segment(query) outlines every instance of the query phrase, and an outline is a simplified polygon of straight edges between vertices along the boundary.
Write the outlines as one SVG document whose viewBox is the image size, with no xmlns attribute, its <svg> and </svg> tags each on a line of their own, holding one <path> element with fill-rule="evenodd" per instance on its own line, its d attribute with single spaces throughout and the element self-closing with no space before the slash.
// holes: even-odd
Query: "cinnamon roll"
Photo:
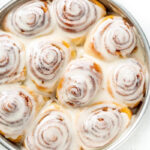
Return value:
<svg viewBox="0 0 150 150">
<path fill-rule="evenodd" d="M 0 134 L 4 135 L 5 137 L 14 142 L 21 142 L 25 133 L 26 128 L 27 128 L 33 119 L 35 115 L 38 110 L 37 100 L 32 91 L 30 91 L 24 87 L 14 86 L 10 86 L 5 88 L 3 88 L 0 92 Z"/>
<path fill-rule="evenodd" d="M 73 42 L 77 45 L 83 44 L 85 37 L 85 36 L 89 30 L 90 27 L 100 18 L 106 14 L 106 12 L 104 6 L 96 0 L 55 0 L 53 3 L 53 7 L 56 15 L 56 19 L 59 26 L 72 41 Z"/>
<path fill-rule="evenodd" d="M 72 143 L 72 142 L 71 121 L 68 114 L 63 111 L 60 106 L 59 106 L 56 104 L 51 104 L 51 105 L 44 109 L 37 120 L 31 132 L 26 136 L 25 141 L 25 146 L 27 150 L 34 150 L 32 149 L 45 150 L 67 150 L 71 149 Z"/>
<path fill-rule="evenodd" d="M 24 58 L 25 54 L 24 47 L 22 43 L 18 41 L 11 35 L 2 31 L 0 31 L 0 84 L 10 83 L 14 82 L 21 81 L 25 80 L 25 77 L 26 71 Z"/>
<path fill-rule="evenodd" d="M 26 38 L 32 37 L 39 36 L 50 33 L 52 31 L 53 27 L 51 11 L 50 6 L 51 5 L 49 2 L 41 0 L 30 0 L 30 1 L 25 3 L 10 11 L 6 17 L 5 18 L 3 24 L 3 28 L 7 31 L 9 31 L 17 35 L 19 35 Z"/>
<path fill-rule="evenodd" d="M 124 61 L 122 62 L 124 63 L 119 64 L 114 70 L 111 76 L 109 77 L 108 82 L 108 90 L 112 97 L 113 97 L 117 100 L 121 101 L 131 107 L 135 107 L 143 98 L 143 96 L 145 92 L 145 75 L 144 70 L 142 66 L 139 62 L 134 59 L 128 59 Z"/>
<path fill-rule="evenodd" d="M 92 31 L 87 40 L 85 44 L 85 51 L 89 54 L 97 58 L 103 59 L 106 60 L 112 60 L 118 57 L 126 57 L 130 55 L 137 47 L 136 37 L 133 26 L 129 24 L 126 20 L 118 16 L 114 16 L 113 15 L 105 17 L 104 18 L 100 20 L 96 26 Z"/>
<path fill-rule="evenodd" d="M 57 97 L 60 103 L 66 106 L 77 107 L 79 107 L 87 105 L 92 102 L 92 101 L 95 97 L 100 89 L 102 80 L 102 74 L 101 67 L 97 64 L 91 60 L 86 58 L 80 58 L 82 59 L 77 59 L 71 62 L 68 66 L 64 75 L 60 81 L 57 90 Z"/>
<path fill-rule="evenodd" d="M 77 128 L 78 135 L 80 139 L 82 145 L 86 148 L 93 148 L 93 149 L 97 148 L 101 148 L 107 144 L 113 141 L 128 125 L 130 121 L 132 115 L 130 110 L 126 107 L 123 107 L 117 104 L 111 103 L 103 103 L 99 104 L 96 104 L 90 107 L 85 109 L 86 110 L 81 111 L 78 121 Z"/>
<path fill-rule="evenodd" d="M 40 39 L 35 41 L 28 47 L 27 52 L 27 63 L 28 73 L 33 82 L 39 90 L 46 92 L 50 92 L 54 91 L 58 80 L 59 80 L 60 77 L 62 72 L 63 72 L 64 68 L 67 64 L 74 56 L 74 51 L 69 43 L 66 42 L 61 40 L 53 40 L 49 38 L 42 38 Z"/>
</svg>

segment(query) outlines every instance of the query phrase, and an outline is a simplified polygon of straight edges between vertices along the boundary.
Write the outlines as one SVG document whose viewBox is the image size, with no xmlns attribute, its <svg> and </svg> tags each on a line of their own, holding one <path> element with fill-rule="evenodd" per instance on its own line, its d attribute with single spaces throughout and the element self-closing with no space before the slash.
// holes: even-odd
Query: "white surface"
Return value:
<svg viewBox="0 0 150 150">
<path fill-rule="evenodd" d="M 136 130 L 134 134 L 122 145 L 121 145 L 119 149 L 116 150 L 150 150 L 150 105 L 146 112 L 143 119 L 142 120 L 139 126 Z M 150 7 L 149 8 L 150 1 L 148 0 L 115 0 L 119 3 L 128 9 L 137 20 L 143 29 L 150 43 Z M 0 5 L 3 3 L 7 2 L 7 0 L 0 0 Z M 1 147 L 0 145 L 0 150 L 5 150 Z"/>
</svg>

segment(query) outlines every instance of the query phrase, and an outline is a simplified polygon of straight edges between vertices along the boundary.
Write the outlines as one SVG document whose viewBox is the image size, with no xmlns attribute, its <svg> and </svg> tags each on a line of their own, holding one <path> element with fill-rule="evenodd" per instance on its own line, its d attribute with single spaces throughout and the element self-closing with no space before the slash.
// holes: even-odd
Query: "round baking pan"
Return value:
<svg viewBox="0 0 150 150">
<path fill-rule="evenodd" d="M 113 0 L 99 0 L 100 2 L 104 4 L 104 5 L 107 9 L 108 12 L 115 12 L 120 15 L 126 18 L 130 23 L 134 25 L 136 29 L 140 40 L 142 45 L 145 56 L 145 61 L 147 69 L 146 80 L 147 78 L 146 85 L 146 93 L 143 101 L 138 109 L 138 110 L 133 120 L 130 125 L 121 136 L 120 136 L 114 141 L 103 149 L 106 150 L 116 150 L 124 141 L 128 139 L 130 135 L 134 132 L 136 127 L 137 127 L 145 112 L 147 108 L 149 102 L 150 94 L 150 84 L 149 80 L 150 74 L 150 51 L 148 42 L 141 28 L 137 22 L 134 18 L 129 11 L 119 4 L 117 3 Z M 9 0 L 5 5 L 1 6 L 0 7 L 0 22 L 2 22 L 3 18 L 9 10 L 20 3 L 27 1 L 28 0 Z M 21 148 L 11 143 L 1 136 L 0 137 L 0 142 L 2 146 L 6 149 L 11 150 L 18 150 Z"/>
</svg>

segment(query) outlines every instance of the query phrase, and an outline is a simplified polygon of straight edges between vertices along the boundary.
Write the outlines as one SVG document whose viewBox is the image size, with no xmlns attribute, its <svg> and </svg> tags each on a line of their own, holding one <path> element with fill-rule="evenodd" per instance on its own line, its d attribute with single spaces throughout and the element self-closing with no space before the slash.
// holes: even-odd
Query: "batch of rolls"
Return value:
<svg viewBox="0 0 150 150">
<path fill-rule="evenodd" d="M 146 70 L 145 63 L 133 57 L 140 51 L 138 46 L 137 37 L 134 27 L 123 18 L 117 15 L 107 15 L 106 10 L 102 4 L 96 0 L 30 0 L 11 9 L 4 19 L 0 33 L 0 133 L 12 142 L 23 144 L 25 149 L 30 150 L 76 150 L 99 149 L 109 144 L 128 127 L 133 116 L 131 109 L 137 107 L 144 97 L 145 92 Z M 117 62 L 108 73 L 109 77 L 107 79 L 104 69 L 103 64 L 110 65 L 117 60 Z M 97 96 L 103 91 L 112 98 L 110 101 L 105 99 L 101 100 L 101 97 Z M 78 54 L 80 50 L 83 51 L 83 56 Z"/>
</svg>

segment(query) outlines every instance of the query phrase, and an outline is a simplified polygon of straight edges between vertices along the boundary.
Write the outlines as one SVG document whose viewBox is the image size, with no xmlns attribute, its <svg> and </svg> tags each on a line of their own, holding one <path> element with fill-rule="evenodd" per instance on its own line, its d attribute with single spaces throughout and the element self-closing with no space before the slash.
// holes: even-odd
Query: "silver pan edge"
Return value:
<svg viewBox="0 0 150 150">
<path fill-rule="evenodd" d="M 115 0 L 100 0 L 110 12 L 112 11 L 116 12 L 127 19 L 130 23 L 134 25 L 138 33 L 139 38 L 141 41 L 143 48 L 145 52 L 145 60 L 147 67 L 148 72 L 147 73 L 146 93 L 144 100 L 134 120 L 134 121 L 122 135 L 113 142 L 104 148 L 102 149 L 105 150 L 115 150 L 133 134 L 138 126 L 143 117 L 143 116 L 147 109 L 149 103 L 150 95 L 150 84 L 149 80 L 150 76 L 150 49 L 148 41 L 143 31 L 140 26 L 136 20 L 127 9 L 122 6 L 122 5 L 115 2 Z M 1 6 L 0 7 L 0 22 L 2 22 L 3 18 L 9 10 L 20 3 L 27 1 L 29 0 L 10 0 L 5 5 Z M 5 149 L 12 150 L 20 150 L 20 148 L 11 143 L 7 140 L 4 137 L 0 136 L 0 143 Z"/>
</svg>

